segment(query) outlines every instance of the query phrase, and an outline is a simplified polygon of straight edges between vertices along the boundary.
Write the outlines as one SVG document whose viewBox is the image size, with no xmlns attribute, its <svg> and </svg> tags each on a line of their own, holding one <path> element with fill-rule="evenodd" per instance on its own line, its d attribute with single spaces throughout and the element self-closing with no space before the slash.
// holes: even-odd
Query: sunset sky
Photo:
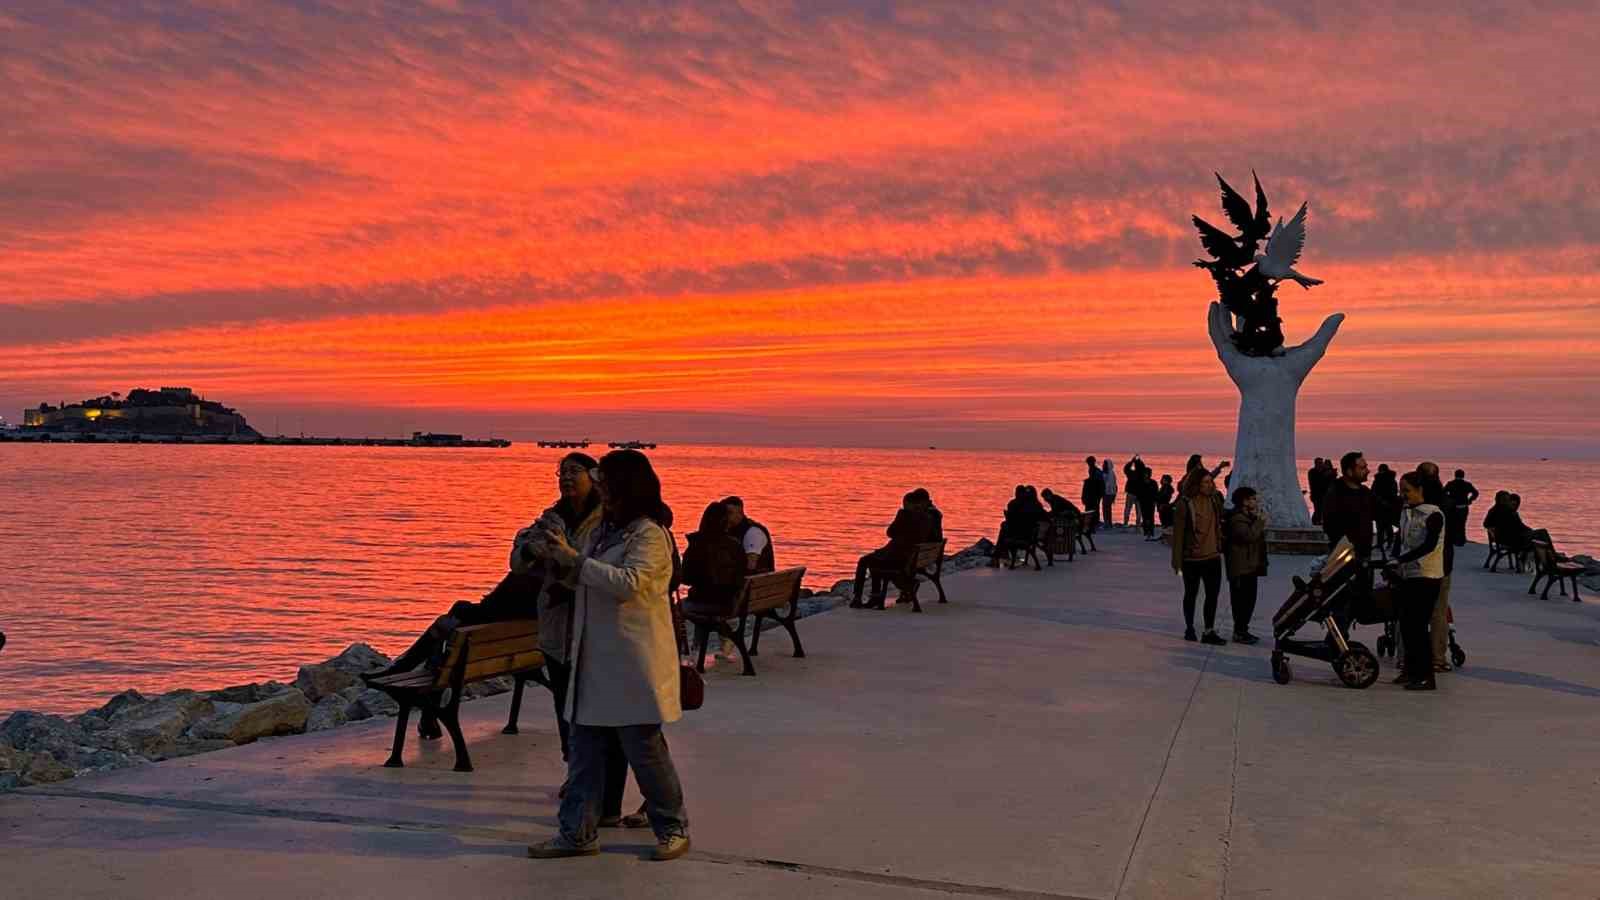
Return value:
<svg viewBox="0 0 1600 900">
<path fill-rule="evenodd" d="M 1301 450 L 1371 447 L 1563 456 L 1600 454 L 1600 16 L 1592 2 L 1306 3 L 785 2 L 653 3 L 326 0 L 63 3 L 19 0 L 0 11 L 0 410 L 175 383 L 239 407 L 260 428 L 354 435 L 431 429 L 506 436 L 993 447 L 1229 448 L 1237 399 L 1205 336 L 1206 303 L 1214 296 L 1188 215 L 1221 221 L 1213 169 L 1243 189 L 1258 170 L 1279 215 L 1310 200 L 1310 239 L 1300 269 L 1328 282 L 1315 290 L 1279 289 L 1289 342 L 1304 340 L 1331 311 L 1350 317 L 1301 396 Z"/>
</svg>

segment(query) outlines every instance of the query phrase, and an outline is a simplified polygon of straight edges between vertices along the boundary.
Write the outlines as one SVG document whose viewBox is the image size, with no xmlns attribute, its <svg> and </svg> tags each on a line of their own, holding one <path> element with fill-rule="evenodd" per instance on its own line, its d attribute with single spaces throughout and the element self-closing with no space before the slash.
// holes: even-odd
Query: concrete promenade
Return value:
<svg viewBox="0 0 1600 900">
<path fill-rule="evenodd" d="M 696 853 L 669 865 L 644 862 L 649 832 L 603 832 L 608 850 L 596 859 L 528 861 L 523 845 L 551 835 L 562 769 L 546 693 L 530 693 L 520 736 L 500 736 L 508 698 L 489 698 L 463 707 L 477 772 L 452 773 L 449 745 L 408 741 L 407 769 L 382 769 L 393 721 L 385 719 L 0 796 L 0 898 L 684 897 L 1434 898 L 1600 898 L 1600 603 L 1529 598 L 1526 576 L 1483 573 L 1481 546 L 1462 551 L 1454 591 L 1460 640 L 1470 658 L 1432 694 L 1405 693 L 1384 679 L 1366 692 L 1342 688 L 1327 665 L 1296 659 L 1292 685 L 1272 683 L 1266 646 L 1211 648 L 1181 641 L 1180 588 L 1160 546 L 1120 533 L 1101 540 L 1103 552 L 1041 572 L 976 570 L 949 579 L 950 605 L 872 613 L 840 610 L 800 622 L 809 658 L 790 659 L 782 632 L 765 634 L 756 679 L 722 669 L 709 676 L 707 706 L 668 731 L 688 798 Z M 1274 557 L 1255 628 L 1262 635 L 1304 559 Z"/>
</svg>

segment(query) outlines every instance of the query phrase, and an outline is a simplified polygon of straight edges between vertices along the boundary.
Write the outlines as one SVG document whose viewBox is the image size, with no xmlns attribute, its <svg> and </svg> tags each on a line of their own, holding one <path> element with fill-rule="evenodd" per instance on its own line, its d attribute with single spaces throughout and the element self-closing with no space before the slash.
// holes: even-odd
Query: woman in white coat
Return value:
<svg viewBox="0 0 1600 900">
<path fill-rule="evenodd" d="M 585 549 L 572 548 L 560 530 L 546 530 L 542 553 L 569 573 L 575 593 L 565 717 L 570 725 L 567 792 L 560 809 L 560 835 L 528 849 L 533 858 L 558 858 L 598 854 L 597 828 L 601 817 L 607 755 L 620 749 L 633 772 L 658 843 L 652 859 L 674 860 L 688 851 L 690 842 L 682 789 L 661 726 L 681 718 L 678 654 L 668 594 L 672 574 L 671 511 L 661 500 L 659 480 L 645 455 L 626 449 L 605 455 L 591 476 L 601 495 L 602 522 Z"/>
</svg>

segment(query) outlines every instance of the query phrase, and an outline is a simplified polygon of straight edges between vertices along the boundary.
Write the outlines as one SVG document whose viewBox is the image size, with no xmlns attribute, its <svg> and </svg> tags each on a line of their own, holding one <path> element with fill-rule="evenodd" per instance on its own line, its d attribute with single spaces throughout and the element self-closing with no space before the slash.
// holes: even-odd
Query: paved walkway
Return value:
<svg viewBox="0 0 1600 900">
<path fill-rule="evenodd" d="M 1405 693 L 1383 681 L 1363 693 L 1339 687 L 1329 667 L 1301 660 L 1291 686 L 1272 683 L 1264 648 L 1209 648 L 1181 642 L 1176 579 L 1164 565 L 1164 549 L 1122 534 L 1102 539 L 1103 552 L 1041 573 L 980 570 L 950 579 L 951 604 L 924 613 L 838 611 L 801 622 L 810 657 L 789 659 L 782 633 L 767 635 L 757 679 L 719 670 L 709 678 L 707 707 L 669 731 L 689 799 L 696 854 L 672 865 L 643 862 L 648 833 L 610 832 L 601 858 L 540 863 L 524 858 L 523 844 L 552 834 L 561 764 L 544 694 L 531 695 L 521 736 L 500 736 L 506 697 L 466 706 L 477 773 L 454 774 L 446 746 L 409 747 L 407 769 L 381 769 L 392 723 L 389 719 L 0 796 L 0 897 L 318 898 L 405 897 L 960 897 L 1175 898 L 1202 897 L 1600 898 L 1600 604 L 1528 598 L 1525 577 L 1480 571 L 1481 547 L 1464 551 L 1455 590 L 1459 633 L 1469 661 L 1431 696 Z M 1268 620 L 1304 561 L 1278 558 L 1257 621 Z"/>
</svg>

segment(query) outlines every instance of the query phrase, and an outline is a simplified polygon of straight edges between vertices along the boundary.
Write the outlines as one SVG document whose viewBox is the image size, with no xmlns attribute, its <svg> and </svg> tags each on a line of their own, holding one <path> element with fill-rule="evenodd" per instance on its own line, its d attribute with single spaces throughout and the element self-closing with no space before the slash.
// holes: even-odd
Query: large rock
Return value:
<svg viewBox="0 0 1600 900">
<path fill-rule="evenodd" d="M 91 734 L 77 724 L 62 717 L 21 710 L 11 715 L 0 727 L 0 740 L 15 749 L 37 756 L 48 756 L 74 772 L 119 768 L 142 763 L 148 760 L 125 748 L 120 738 L 105 731 Z"/>
<path fill-rule="evenodd" d="M 260 702 L 289 690 L 291 686 L 275 681 L 230 686 L 217 690 L 205 692 L 206 696 L 212 700 L 228 703 L 244 704 Z"/>
<path fill-rule="evenodd" d="M 141 705 L 127 705 L 112 716 L 104 730 L 91 734 L 91 738 L 102 746 L 133 753 L 154 760 L 174 756 L 177 743 L 191 725 L 214 714 L 216 704 L 205 695 L 189 690 L 177 690 L 162 695 Z"/>
<path fill-rule="evenodd" d="M 256 702 L 238 705 L 218 704 L 214 714 L 196 723 L 188 732 L 189 737 L 202 740 L 224 739 L 237 744 L 249 743 L 266 736 L 300 733 L 304 730 L 312 705 L 301 691 L 294 687 L 284 692 Z"/>
<path fill-rule="evenodd" d="M 398 713 L 399 705 L 395 700 L 386 694 L 375 689 L 362 689 L 349 704 L 347 708 L 347 716 L 349 720 L 356 721 L 379 716 L 392 716 Z"/>
<path fill-rule="evenodd" d="M 349 721 L 347 710 L 351 702 L 339 694 L 335 693 L 323 697 L 316 703 L 308 717 L 305 728 L 307 733 L 335 728 Z"/>
<path fill-rule="evenodd" d="M 463 689 L 463 700 L 472 700 L 481 697 L 498 695 L 511 691 L 514 687 L 515 682 L 513 676 L 500 676 L 465 685 Z"/>
<path fill-rule="evenodd" d="M 104 720 L 109 720 L 118 713 L 132 707 L 139 707 L 149 702 L 151 700 L 133 688 L 113 696 L 106 704 L 97 709 L 85 714 L 99 717 Z"/>
<path fill-rule="evenodd" d="M 361 683 L 356 675 L 327 664 L 300 666 L 293 685 L 300 690 L 315 704 L 323 699 L 337 694 L 341 691 Z"/>
<path fill-rule="evenodd" d="M 27 765 L 20 773 L 20 784 L 25 785 L 33 785 L 54 783 L 70 779 L 76 774 L 75 770 L 48 754 L 39 753 L 32 755 Z"/>
<path fill-rule="evenodd" d="M 327 660 L 321 665 L 356 676 L 372 673 L 389 666 L 393 660 L 364 643 L 353 643 L 338 655 Z"/>
</svg>

